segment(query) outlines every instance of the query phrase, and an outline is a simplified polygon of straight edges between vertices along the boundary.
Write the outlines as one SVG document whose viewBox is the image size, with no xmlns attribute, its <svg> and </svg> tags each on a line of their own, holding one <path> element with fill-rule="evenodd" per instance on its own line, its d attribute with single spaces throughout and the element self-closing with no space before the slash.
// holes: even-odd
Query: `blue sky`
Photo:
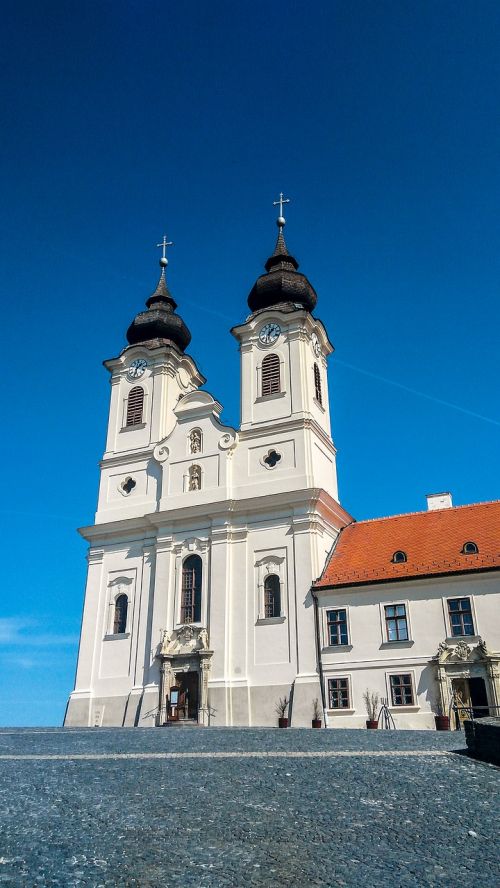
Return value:
<svg viewBox="0 0 500 888">
<path fill-rule="evenodd" d="M 287 242 L 319 294 L 317 311 L 337 349 L 330 365 L 332 418 L 342 504 L 358 518 L 423 509 L 427 492 L 451 490 L 456 504 L 499 498 L 499 206 L 500 8 L 496 2 L 350 2 L 270 4 L 261 0 L 182 4 L 151 2 L 28 3 L 3 6 L 1 35 L 0 246 L 3 329 L 2 537 L 4 570 L 0 619 L 0 724 L 58 724 L 73 681 L 86 568 L 85 545 L 74 528 L 92 522 L 97 492 L 97 462 L 104 449 L 109 387 L 102 360 L 120 353 L 128 324 L 157 283 L 157 243 L 165 231 L 174 242 L 169 269 L 170 286 L 193 336 L 190 351 L 208 380 L 207 387 L 224 405 L 225 422 L 238 423 L 239 355 L 228 328 L 246 317 L 246 297 L 275 241 L 273 200 L 282 189 L 293 199 L 287 210 Z"/>
</svg>

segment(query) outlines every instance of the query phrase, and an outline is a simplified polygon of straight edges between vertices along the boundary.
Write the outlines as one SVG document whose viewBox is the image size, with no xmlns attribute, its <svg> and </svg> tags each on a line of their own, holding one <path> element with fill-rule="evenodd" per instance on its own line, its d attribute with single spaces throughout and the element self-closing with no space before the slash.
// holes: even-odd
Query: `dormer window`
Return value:
<svg viewBox="0 0 500 888">
<path fill-rule="evenodd" d="M 401 550 L 398 550 L 394 552 L 393 557 L 392 559 L 393 563 L 402 563 L 407 562 L 407 556 L 405 552 Z"/>
<path fill-rule="evenodd" d="M 479 552 L 478 547 L 476 543 L 472 541 L 467 541 L 469 542 L 465 542 L 462 551 L 462 553 L 467 555 L 476 554 Z"/>
</svg>

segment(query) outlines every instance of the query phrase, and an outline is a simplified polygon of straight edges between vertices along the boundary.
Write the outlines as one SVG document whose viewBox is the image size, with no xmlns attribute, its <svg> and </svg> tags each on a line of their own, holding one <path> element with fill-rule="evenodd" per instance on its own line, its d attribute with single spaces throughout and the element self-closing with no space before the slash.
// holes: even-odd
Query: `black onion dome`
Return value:
<svg viewBox="0 0 500 888">
<path fill-rule="evenodd" d="M 284 239 L 282 228 L 280 228 L 274 253 L 265 263 L 266 273 L 259 277 L 253 287 L 248 297 L 248 306 L 252 312 L 286 302 L 299 304 L 309 311 L 313 310 L 317 301 L 317 294 L 305 275 L 297 271 L 299 264 L 294 257 L 289 254 Z"/>
<path fill-rule="evenodd" d="M 191 334 L 181 317 L 174 312 L 177 306 L 167 287 L 164 269 L 163 269 L 156 289 L 146 302 L 147 311 L 143 311 L 138 314 L 128 329 L 126 336 L 130 345 L 146 343 L 161 340 L 168 340 L 176 345 L 183 353 L 191 341 Z"/>
</svg>

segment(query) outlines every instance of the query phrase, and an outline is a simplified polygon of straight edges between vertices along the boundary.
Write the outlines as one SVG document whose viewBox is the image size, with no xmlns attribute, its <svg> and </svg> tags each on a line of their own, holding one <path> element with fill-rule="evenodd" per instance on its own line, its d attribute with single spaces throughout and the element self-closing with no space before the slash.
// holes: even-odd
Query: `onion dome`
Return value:
<svg viewBox="0 0 500 888">
<path fill-rule="evenodd" d="M 183 353 L 191 341 L 191 334 L 181 317 L 175 313 L 177 305 L 170 292 L 167 285 L 165 271 L 168 261 L 166 257 L 164 248 L 164 256 L 160 259 L 161 273 L 156 289 L 146 302 L 147 310 L 138 313 L 128 329 L 126 336 L 130 345 L 141 344 L 159 344 L 172 343 Z"/>
<path fill-rule="evenodd" d="M 277 221 L 279 231 L 274 252 L 265 263 L 266 273 L 260 276 L 255 283 L 248 297 L 248 306 L 252 312 L 273 306 L 282 303 L 293 303 L 310 311 L 314 310 L 317 300 L 317 294 L 305 275 L 297 271 L 299 264 L 295 258 L 288 252 L 283 234 L 283 229 L 285 222 L 284 217 L 280 214 Z"/>
</svg>

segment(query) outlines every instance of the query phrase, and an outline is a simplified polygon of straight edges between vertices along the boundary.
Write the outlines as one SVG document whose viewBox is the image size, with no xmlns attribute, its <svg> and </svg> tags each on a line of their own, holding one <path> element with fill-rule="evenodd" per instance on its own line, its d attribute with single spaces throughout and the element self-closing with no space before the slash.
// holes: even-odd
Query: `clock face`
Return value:
<svg viewBox="0 0 500 888">
<path fill-rule="evenodd" d="M 259 338 L 260 342 L 266 345 L 273 344 L 278 338 L 281 332 L 280 326 L 277 323 L 271 322 L 263 326 L 259 334 Z"/>
<path fill-rule="evenodd" d="M 321 346 L 318 337 L 316 333 L 313 333 L 311 337 L 312 346 L 316 356 L 319 357 L 321 354 Z"/>
<path fill-rule="evenodd" d="M 137 379 L 141 377 L 144 373 L 147 367 L 147 360 L 140 358 L 138 358 L 133 361 L 128 369 L 127 374 L 130 379 Z"/>
</svg>

